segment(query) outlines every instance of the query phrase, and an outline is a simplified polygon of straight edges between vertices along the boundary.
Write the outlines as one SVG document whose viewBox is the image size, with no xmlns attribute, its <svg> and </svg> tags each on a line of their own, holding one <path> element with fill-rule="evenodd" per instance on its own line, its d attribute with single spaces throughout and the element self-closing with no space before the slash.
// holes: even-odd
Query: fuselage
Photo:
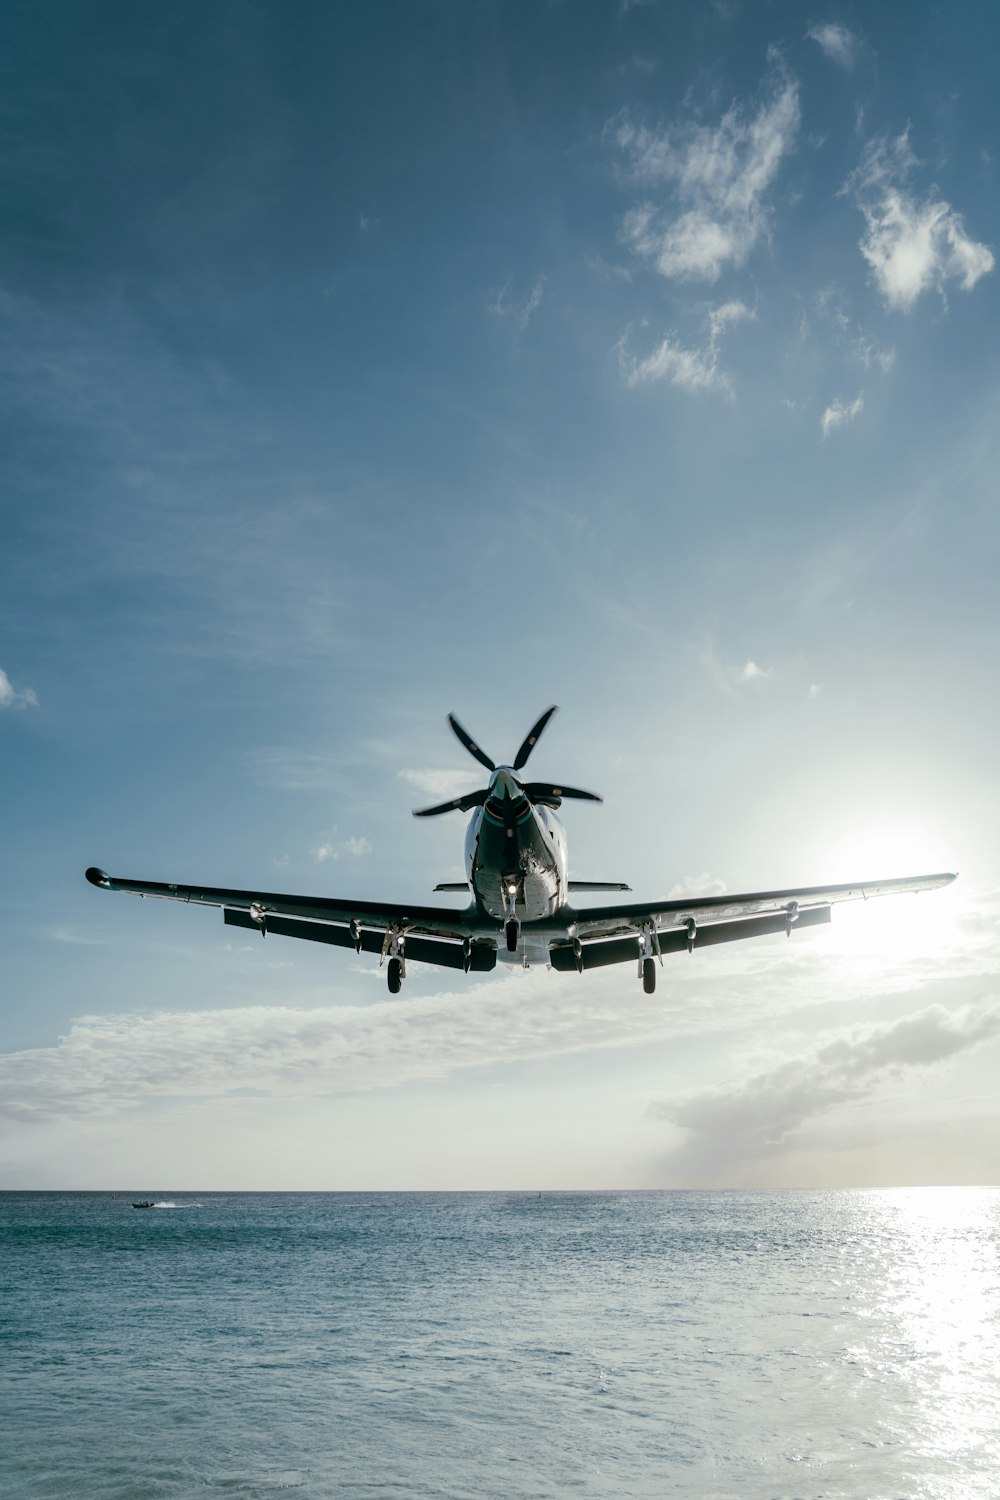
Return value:
<svg viewBox="0 0 1000 1500">
<path fill-rule="evenodd" d="M 472 814 L 466 836 L 466 872 L 476 904 L 491 918 L 501 922 L 512 916 L 520 923 L 533 923 L 554 915 L 567 901 L 567 865 L 565 832 L 553 809 L 541 804 L 532 805 L 509 767 L 498 767 L 491 777 L 490 792 L 484 805 Z M 522 931 L 518 953 L 505 960 L 518 963 L 547 960 L 547 945 L 541 939 L 540 958 L 529 952 L 531 937 Z"/>
</svg>

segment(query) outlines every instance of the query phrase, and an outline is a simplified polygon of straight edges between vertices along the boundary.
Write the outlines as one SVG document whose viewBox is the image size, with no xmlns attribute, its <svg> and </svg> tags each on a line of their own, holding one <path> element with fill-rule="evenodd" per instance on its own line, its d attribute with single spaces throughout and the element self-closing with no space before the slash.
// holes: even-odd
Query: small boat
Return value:
<svg viewBox="0 0 1000 1500">
<path fill-rule="evenodd" d="M 132 1202 L 131 1205 L 134 1209 L 152 1209 L 155 1205 L 153 1201 L 141 1201 L 139 1202 Z"/>
</svg>

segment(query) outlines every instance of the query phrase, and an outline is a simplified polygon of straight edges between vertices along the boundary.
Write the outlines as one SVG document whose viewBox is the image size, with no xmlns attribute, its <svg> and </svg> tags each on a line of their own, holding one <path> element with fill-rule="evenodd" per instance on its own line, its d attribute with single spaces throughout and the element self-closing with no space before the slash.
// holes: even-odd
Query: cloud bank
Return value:
<svg viewBox="0 0 1000 1500">
<path fill-rule="evenodd" d="M 651 1107 L 652 1115 L 688 1131 L 688 1139 L 674 1156 L 674 1164 L 701 1177 L 724 1175 L 728 1164 L 774 1152 L 808 1122 L 842 1105 L 860 1100 L 909 1070 L 929 1068 L 1000 1037 L 1000 999 L 993 997 L 952 1012 L 937 1003 L 893 1022 L 856 1028 L 823 1044 L 803 1057 L 791 1058 L 732 1087 L 714 1088 L 681 1099 L 656 1101 Z"/>
</svg>

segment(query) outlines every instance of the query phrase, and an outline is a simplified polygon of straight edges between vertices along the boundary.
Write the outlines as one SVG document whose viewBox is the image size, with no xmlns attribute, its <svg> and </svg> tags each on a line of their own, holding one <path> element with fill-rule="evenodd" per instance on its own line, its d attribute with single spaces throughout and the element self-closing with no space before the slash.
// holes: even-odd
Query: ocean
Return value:
<svg viewBox="0 0 1000 1500">
<path fill-rule="evenodd" d="M 1000 1190 L 954 1188 L 881 1191 L 384 1194 L 158 1193 L 153 1210 L 129 1207 L 142 1193 L 0 1193 L 0 1492 L 6 1500 L 211 1500 L 211 1496 L 372 1497 L 689 1497 L 693 1500 L 946 1500 L 1000 1496 Z"/>
</svg>

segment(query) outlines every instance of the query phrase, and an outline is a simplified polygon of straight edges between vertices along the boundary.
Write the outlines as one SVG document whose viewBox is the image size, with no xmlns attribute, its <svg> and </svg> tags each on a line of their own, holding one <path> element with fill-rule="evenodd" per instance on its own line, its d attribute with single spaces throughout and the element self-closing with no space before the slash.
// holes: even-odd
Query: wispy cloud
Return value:
<svg viewBox="0 0 1000 1500">
<path fill-rule="evenodd" d="M 433 768 L 409 768 L 398 771 L 398 777 L 430 799 L 443 801 L 451 797 L 457 797 L 479 788 L 483 783 L 487 773 L 483 771 L 454 770 Z"/>
<path fill-rule="evenodd" d="M 873 273 L 877 285 L 888 306 L 909 313 L 925 290 L 938 290 L 943 296 L 947 283 L 955 281 L 962 290 L 969 291 L 995 266 L 994 255 L 986 245 L 975 241 L 966 233 L 962 217 L 932 189 L 920 199 L 908 185 L 917 162 L 909 144 L 907 130 L 894 140 L 878 139 L 868 143 L 859 166 L 846 183 L 866 221 L 866 231 L 859 246 Z"/>
<path fill-rule="evenodd" d="M 858 60 L 860 52 L 860 45 L 858 37 L 844 26 L 834 23 L 813 26 L 806 34 L 808 38 L 816 42 L 829 60 L 848 71 L 852 71 Z"/>
<path fill-rule="evenodd" d="M 773 678 L 777 674 L 774 665 L 764 667 L 754 660 L 749 658 L 741 663 L 724 659 L 718 652 L 714 644 L 710 640 L 699 653 L 700 663 L 706 674 L 727 696 L 734 696 L 748 688 L 752 689 Z"/>
<path fill-rule="evenodd" d="M 651 1106 L 652 1115 L 688 1131 L 688 1138 L 675 1155 L 676 1164 L 711 1181 L 735 1162 L 775 1152 L 809 1120 L 873 1093 L 886 1082 L 911 1070 L 929 1068 L 1000 1037 L 1000 1000 L 991 998 L 953 1012 L 936 1003 L 899 1020 L 853 1029 L 824 1043 L 806 1055 L 788 1059 L 733 1086 L 709 1089 L 683 1098 L 657 1101 Z"/>
<path fill-rule="evenodd" d="M 684 348 L 671 336 L 665 337 L 653 352 L 641 359 L 631 358 L 620 348 L 620 366 L 625 383 L 631 387 L 655 381 L 663 381 L 690 394 L 725 391 L 732 387 L 727 375 L 719 369 L 716 351 L 710 346 L 703 349 Z"/>
<path fill-rule="evenodd" d="M 333 829 L 329 834 L 323 836 L 320 841 L 310 852 L 315 861 L 320 863 L 364 856 L 372 851 L 372 843 L 364 836 L 351 836 L 337 839 L 337 830 Z"/>
<path fill-rule="evenodd" d="M 692 395 L 708 393 L 730 393 L 732 389 L 731 377 L 720 365 L 719 348 L 721 336 L 728 324 L 754 317 L 753 311 L 740 301 L 730 301 L 710 311 L 708 319 L 709 339 L 701 348 L 684 347 L 674 334 L 666 336 L 651 353 L 643 358 L 628 355 L 625 336 L 619 343 L 619 365 L 623 380 L 631 387 L 656 381 L 663 381 Z"/>
<path fill-rule="evenodd" d="M 330 752 L 302 750 L 290 747 L 262 747 L 246 753 L 244 763 L 251 778 L 261 784 L 286 790 L 305 791 L 330 788 L 339 784 L 342 776 L 342 763 L 339 757 Z"/>
<path fill-rule="evenodd" d="M 880 347 L 871 339 L 861 333 L 852 341 L 851 348 L 854 356 L 866 369 L 876 369 L 883 374 L 888 374 L 895 365 L 896 352 L 894 347 Z"/>
<path fill-rule="evenodd" d="M 780 70 L 773 75 L 755 112 L 735 103 L 715 127 L 685 121 L 659 130 L 635 123 L 627 116 L 620 117 L 611 130 L 614 141 L 628 159 L 630 180 L 641 186 L 671 188 L 680 213 L 647 200 L 625 215 L 621 234 L 626 244 L 665 277 L 716 281 L 726 267 L 742 265 L 768 228 L 768 196 L 784 157 L 792 150 L 799 124 L 798 86 Z"/>
<path fill-rule="evenodd" d="M 842 426 L 851 424 L 860 414 L 864 405 L 864 393 L 860 393 L 849 403 L 836 398 L 824 411 L 820 419 L 822 436 L 825 440 L 831 432 Z"/>
<path fill-rule="evenodd" d="M 18 710 L 38 706 L 38 700 L 35 691 L 29 687 L 16 689 L 5 671 L 0 667 L 0 711 L 8 709 Z"/>
<path fill-rule="evenodd" d="M 511 321 L 518 330 L 522 332 L 526 330 L 534 313 L 541 304 L 546 279 L 543 275 L 537 279 L 526 298 L 519 299 L 511 294 L 511 278 L 509 277 L 492 297 L 488 304 L 488 310 L 493 316 Z"/>
<path fill-rule="evenodd" d="M 75 926 L 59 926 L 51 929 L 49 933 L 50 939 L 56 942 L 76 946 L 105 946 L 105 940 L 97 937 Z"/>
<path fill-rule="evenodd" d="M 748 660 L 742 668 L 739 674 L 739 680 L 744 683 L 752 683 L 766 680 L 772 676 L 773 668 L 762 668 L 754 660 Z"/>
<path fill-rule="evenodd" d="M 886 375 L 895 367 L 896 351 L 894 346 L 880 344 L 870 332 L 847 312 L 843 291 L 835 285 L 827 285 L 816 296 L 814 306 L 817 317 L 832 327 L 836 341 L 850 357 L 866 370 Z M 799 329 L 804 333 L 808 325 L 805 315 Z"/>
</svg>

